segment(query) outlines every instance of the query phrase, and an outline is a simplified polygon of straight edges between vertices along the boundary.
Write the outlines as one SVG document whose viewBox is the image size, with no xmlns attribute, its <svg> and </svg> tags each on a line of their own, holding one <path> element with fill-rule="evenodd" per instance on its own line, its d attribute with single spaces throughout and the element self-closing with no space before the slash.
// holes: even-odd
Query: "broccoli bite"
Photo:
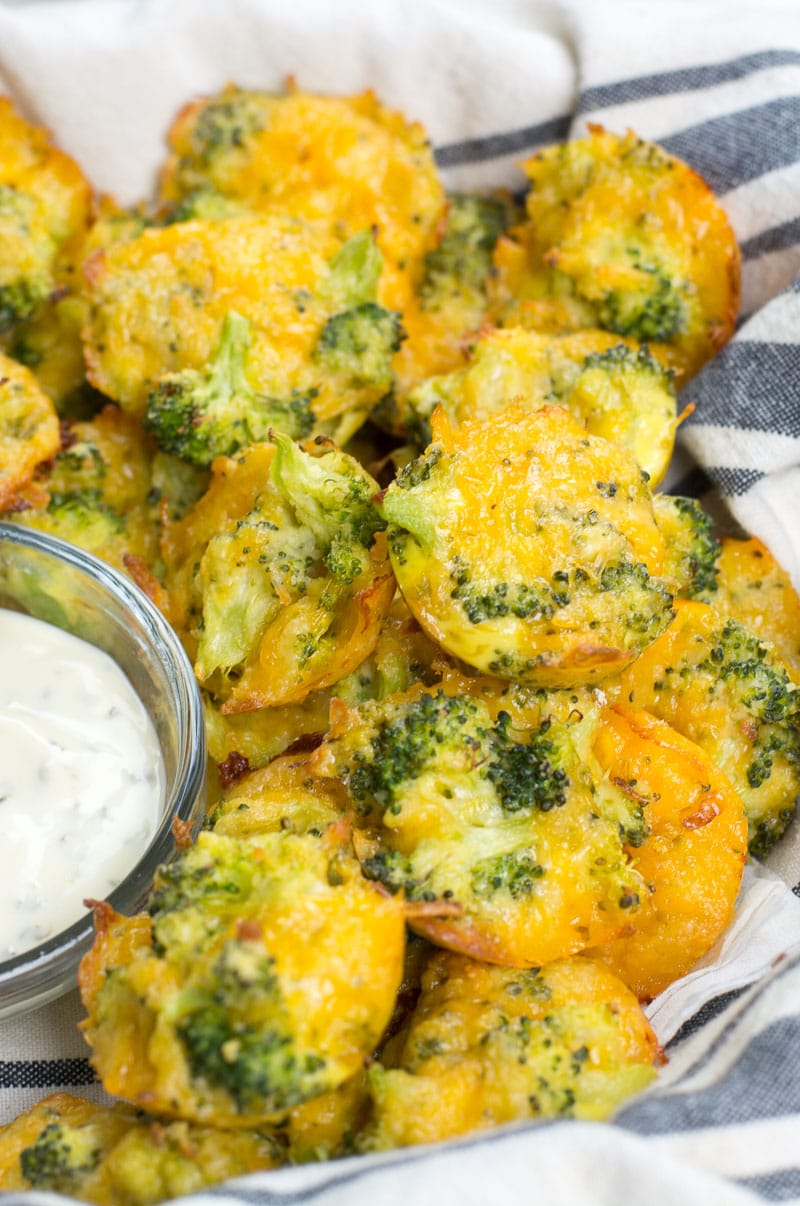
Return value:
<svg viewBox="0 0 800 1206">
<path fill-rule="evenodd" d="M 726 215 L 705 182 L 685 164 L 631 132 L 621 137 L 594 126 L 587 137 L 540 151 L 524 166 L 530 180 L 526 221 L 498 246 L 494 313 L 503 324 L 553 332 L 595 326 L 643 342 L 663 344 L 671 363 L 682 373 L 692 375 L 732 336 L 739 302 L 740 254 Z"/>
<path fill-rule="evenodd" d="M 600 679 L 620 670 L 665 629 L 671 618 L 671 594 L 660 575 L 664 542 L 655 521 L 647 479 L 628 452 L 586 432 L 564 409 L 550 406 L 532 412 L 515 403 L 500 413 L 453 429 L 441 410 L 433 415 L 433 441 L 424 454 L 404 468 L 385 493 L 381 510 L 389 523 L 388 540 L 393 567 L 404 598 L 426 632 L 448 652 L 480 670 L 542 686 L 569 686 Z"/>
<path fill-rule="evenodd" d="M 150 230 L 94 254 L 87 263 L 90 311 L 84 334 L 88 376 L 92 384 L 144 421 L 164 449 L 200 465 L 266 437 L 271 426 L 298 438 L 309 433 L 332 435 L 344 443 L 392 384 L 391 360 L 402 334 L 399 316 L 376 302 L 383 261 L 369 229 L 344 242 L 323 228 L 280 213 L 208 221 L 195 220 Z"/>
<path fill-rule="evenodd" d="M 31 1189 L 60 1193 L 101 1206 L 150 1206 L 252 1171 L 276 1167 L 284 1161 L 281 1143 L 270 1135 L 244 1130 L 233 1132 L 179 1122 L 162 1122 L 148 1119 L 124 1104 L 110 1108 L 64 1094 L 48 1097 L 0 1131 L 0 1188 L 7 1190 Z"/>
<path fill-rule="evenodd" d="M 0 334 L 11 331 L 34 316 L 56 287 L 60 257 L 68 252 L 72 242 L 80 240 L 89 224 L 91 189 L 75 162 L 51 144 L 47 131 L 26 122 L 15 110 L 10 100 L 0 97 Z"/>
<path fill-rule="evenodd" d="M 654 714 L 704 750 L 713 759 L 741 797 L 749 825 L 749 852 L 762 858 L 783 833 L 793 817 L 800 788 L 800 689 L 793 683 L 776 653 L 744 625 L 716 613 L 712 608 L 698 601 L 677 601 L 675 622 L 617 679 L 607 684 L 608 695 Z"/>
<path fill-rule="evenodd" d="M 58 416 L 51 400 L 40 388 L 30 370 L 0 353 L 0 513 L 21 505 L 17 497 L 32 481 L 37 469 L 57 453 L 60 443 Z"/>
<path fill-rule="evenodd" d="M 713 522 L 697 500 L 679 496 L 656 494 L 652 500 L 657 523 L 664 536 L 666 548 L 663 575 L 669 581 L 676 596 L 689 599 L 698 598 L 708 600 L 717 593 L 718 566 L 721 544 L 713 533 Z"/>
<path fill-rule="evenodd" d="M 546 404 L 565 406 L 592 433 L 627 447 L 654 484 L 664 476 L 672 451 L 676 425 L 676 402 L 672 375 L 653 358 L 648 349 L 600 331 L 587 331 L 565 336 L 542 335 L 531 330 L 490 330 L 476 341 L 467 367 L 450 374 L 428 379 L 410 393 L 407 429 L 423 446 L 430 442 L 430 415 L 439 404 L 454 423 L 485 418 L 502 410 L 513 400 L 534 409 Z"/>
<path fill-rule="evenodd" d="M 215 461 L 210 488 L 182 520 L 167 527 L 162 544 L 170 613 L 194 663 L 198 677 L 226 714 L 304 701 L 310 693 L 323 691 L 356 669 L 372 652 L 395 589 L 380 531 L 385 525 L 372 501 L 378 486 L 357 462 L 324 440 L 301 447 L 277 432 L 271 445 L 255 444 L 236 457 Z"/>
<path fill-rule="evenodd" d="M 92 420 L 64 423 L 61 447 L 48 471 L 38 482 L 45 496 L 37 505 L 31 505 L 8 516 L 10 520 L 47 532 L 78 546 L 122 570 L 126 570 L 126 558 L 134 556 L 150 567 L 156 563 L 159 553 L 159 527 L 150 472 L 151 445 L 138 423 L 111 404 Z"/>
<path fill-rule="evenodd" d="M 643 1000 L 649 1000 L 686 973 L 709 951 L 732 919 L 747 854 L 747 825 L 743 802 L 711 757 L 662 721 L 623 702 L 604 711 L 592 748 L 604 772 L 629 798 L 641 802 L 648 833 L 631 854 L 649 886 L 631 928 L 588 953 L 604 962 Z"/>
<path fill-rule="evenodd" d="M 299 218 L 323 223 L 346 238 L 373 227 L 387 268 L 378 300 L 391 309 L 403 309 L 421 271 L 426 253 L 434 247 L 439 223 L 445 212 L 445 196 L 424 129 L 382 106 L 371 92 L 345 97 L 314 95 L 290 86 L 285 95 L 231 87 L 188 104 L 179 114 L 169 134 L 171 153 L 161 177 L 161 197 L 168 207 L 184 204 L 193 196 L 210 193 L 258 212 L 288 212 Z"/>
<path fill-rule="evenodd" d="M 573 958 L 526 970 L 488 966 L 454 954 L 439 952 L 432 956 L 424 975 L 418 1007 L 381 1062 L 369 1069 L 369 1085 L 373 1100 L 373 1117 L 358 1141 L 361 1150 L 372 1151 L 450 1138 L 503 1123 L 539 1118 L 605 1119 L 630 1095 L 644 1088 L 653 1078 L 661 1049 L 633 994 L 606 969 L 588 959 Z"/>
<path fill-rule="evenodd" d="M 88 1017 L 83 1027 L 105 1089 L 151 1112 L 234 1129 L 275 1119 L 302 1102 L 338 1087 L 355 1074 L 377 1043 L 391 1014 L 402 971 L 404 919 L 403 902 L 379 893 L 361 875 L 341 826 L 335 825 L 319 836 L 270 831 L 245 840 L 206 831 L 176 862 L 159 870 L 147 917 L 121 918 L 105 905 L 98 910 L 96 945 L 82 962 L 80 982 Z"/>
<path fill-rule="evenodd" d="M 356 846 L 365 874 L 423 908 L 408 917 L 413 929 L 437 943 L 494 962 L 529 965 L 561 957 L 612 935 L 633 916 L 647 887 L 622 848 L 642 837 L 642 808 L 606 781 L 593 761 L 587 734 L 597 722 L 597 707 L 574 713 L 567 723 L 547 716 L 526 729 L 513 727 L 509 714 L 484 697 L 415 687 L 405 694 L 332 711 L 331 731 L 307 763 L 313 774 L 341 779 L 347 788 L 359 827 L 370 831 Z"/>
</svg>

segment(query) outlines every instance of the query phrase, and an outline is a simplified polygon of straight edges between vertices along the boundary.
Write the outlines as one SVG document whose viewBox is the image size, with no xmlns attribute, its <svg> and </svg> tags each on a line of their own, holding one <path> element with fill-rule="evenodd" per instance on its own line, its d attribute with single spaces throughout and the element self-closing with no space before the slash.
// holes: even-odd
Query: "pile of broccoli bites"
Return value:
<svg viewBox="0 0 800 1206">
<path fill-rule="evenodd" d="M 702 179 L 656 145 L 593 127 L 585 138 L 541 151 L 526 164 L 527 197 L 448 195 L 423 129 L 366 94 L 340 98 L 289 88 L 281 94 L 232 87 L 189 103 L 174 122 L 156 197 L 128 210 L 93 194 L 76 165 L 3 102 L 0 106 L 0 500 L 3 517 L 67 539 L 134 578 L 174 626 L 192 662 L 204 702 L 210 765 L 210 808 L 201 833 L 158 871 L 146 911 L 127 918 L 96 904 L 96 941 L 80 968 L 84 1035 L 113 1108 L 51 1097 L 0 1131 L 1 1187 L 52 1190 L 110 1206 L 144 1206 L 246 1172 L 448 1138 L 490 1126 L 543 1118 L 603 1119 L 655 1077 L 661 1050 L 642 1007 L 709 953 L 731 920 L 746 857 L 763 857 L 791 823 L 800 786 L 800 603 L 787 575 L 758 540 L 720 539 L 697 501 L 660 493 L 680 418 L 679 389 L 731 336 L 738 308 L 739 254 L 725 214 Z"/>
</svg>

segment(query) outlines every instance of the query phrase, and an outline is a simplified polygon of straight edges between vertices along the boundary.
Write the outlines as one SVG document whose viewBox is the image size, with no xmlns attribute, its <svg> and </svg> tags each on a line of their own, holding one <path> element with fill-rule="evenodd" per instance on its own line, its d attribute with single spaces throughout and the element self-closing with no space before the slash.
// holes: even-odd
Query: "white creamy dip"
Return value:
<svg viewBox="0 0 800 1206">
<path fill-rule="evenodd" d="M 84 898 L 103 898 L 122 881 L 144 852 L 158 823 L 165 793 L 165 775 L 158 739 L 144 706 L 118 665 L 101 650 L 51 625 L 22 614 L 0 608 L 0 961 L 22 953 L 69 926 L 85 913 Z"/>
</svg>

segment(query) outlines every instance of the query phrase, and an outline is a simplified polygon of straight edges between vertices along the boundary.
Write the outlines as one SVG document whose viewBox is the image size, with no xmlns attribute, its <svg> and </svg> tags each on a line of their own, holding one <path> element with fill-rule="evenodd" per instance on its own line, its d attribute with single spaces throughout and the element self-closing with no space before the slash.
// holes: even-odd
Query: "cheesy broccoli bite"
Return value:
<svg viewBox="0 0 800 1206">
<path fill-rule="evenodd" d="M 433 942 L 490 961 L 521 966 L 548 962 L 610 937 L 631 920 L 647 887 L 623 850 L 623 843 L 637 844 L 643 835 L 641 808 L 605 779 L 592 757 L 589 735 L 598 721 L 598 707 L 574 710 L 566 722 L 548 716 L 524 729 L 514 727 L 510 714 L 489 697 L 413 687 L 409 692 L 351 709 L 339 704 L 332 712 L 330 733 L 307 763 L 313 774 L 341 779 L 349 792 L 360 829 L 356 849 L 366 874 L 411 901 L 430 906 L 409 914 L 411 928 Z"/>
<path fill-rule="evenodd" d="M 212 193 L 261 213 L 289 213 L 303 219 L 320 222 L 347 238 L 372 227 L 387 265 L 379 300 L 392 309 L 403 309 L 415 273 L 420 273 L 424 255 L 435 246 L 438 225 L 445 211 L 445 197 L 424 128 L 383 107 L 372 92 L 344 97 L 314 95 L 290 85 L 285 95 L 232 87 L 189 104 L 180 112 L 169 134 L 171 153 L 161 177 L 161 199 L 167 206 L 196 205 L 198 194 L 207 213 Z"/>
<path fill-rule="evenodd" d="M 98 908 L 96 943 L 81 964 L 80 983 L 88 1017 L 82 1028 L 93 1050 L 93 1061 L 106 1090 L 157 1114 L 226 1127 L 249 1127 L 281 1116 L 298 1104 L 336 1088 L 357 1073 L 377 1043 L 391 1015 L 402 972 L 405 925 L 402 901 L 380 893 L 362 877 L 342 826 L 333 825 L 321 837 L 274 831 L 244 840 L 207 832 L 173 864 L 160 870 L 147 914 L 123 919 L 106 906 Z"/>
<path fill-rule="evenodd" d="M 430 378 L 411 392 L 408 401 L 410 416 L 406 427 L 422 446 L 430 442 L 430 415 L 439 404 L 454 423 L 485 418 L 499 412 L 514 400 L 533 410 L 548 403 L 563 406 L 586 426 L 588 432 L 627 447 L 655 485 L 664 475 L 673 449 L 676 424 L 676 401 L 672 375 L 657 362 L 646 348 L 601 331 L 587 331 L 565 336 L 551 336 L 519 329 L 487 331 L 472 347 L 469 365 L 451 374 Z"/>
<path fill-rule="evenodd" d="M 587 432 L 565 409 L 549 406 L 532 412 L 515 403 L 487 419 L 466 422 L 454 430 L 441 410 L 432 416 L 433 442 L 421 457 L 409 464 L 385 492 L 381 511 L 390 524 L 388 538 L 393 568 L 407 603 L 427 633 L 453 655 L 483 671 L 541 686 L 569 686 L 601 679 L 622 669 L 667 627 L 672 617 L 670 592 L 660 575 L 664 542 L 655 520 L 647 478 L 627 451 Z"/>
<path fill-rule="evenodd" d="M 748 628 L 699 601 L 678 601 L 674 623 L 620 677 L 603 685 L 609 696 L 652 713 L 707 752 L 742 798 L 749 826 L 749 850 L 755 857 L 763 857 L 784 832 L 793 818 L 800 789 L 800 689 L 793 683 L 775 651 Z"/>
<path fill-rule="evenodd" d="M 62 1194 L 101 1206 L 153 1206 L 161 1201 L 188 1194 L 233 1177 L 278 1166 L 285 1161 L 281 1144 L 269 1135 L 252 1131 L 223 1131 L 182 1122 L 163 1122 L 151 1119 L 123 1104 L 107 1107 L 62 1093 L 50 1096 L 0 1130 L 0 1188 L 6 1191 L 31 1189 Z"/>
<path fill-rule="evenodd" d="M 630 132 L 621 137 L 594 126 L 588 137 L 543 150 L 523 165 L 530 180 L 526 221 L 498 246 L 496 309 L 502 324 L 555 332 L 595 326 L 642 342 L 663 345 L 675 369 L 690 377 L 723 346 L 733 332 L 739 302 L 740 256 L 728 219 L 707 184 L 685 164 Z"/>
<path fill-rule="evenodd" d="M 152 444 L 136 421 L 111 404 L 93 419 L 83 422 L 65 422 L 62 429 L 61 446 L 48 471 L 36 483 L 43 494 L 41 501 L 14 512 L 9 519 L 67 540 L 122 570 L 127 568 L 126 559 L 133 557 L 152 567 L 159 555 L 159 521 L 152 494 L 151 464 Z"/>
<path fill-rule="evenodd" d="M 164 450 L 201 466 L 251 443 L 265 440 L 273 428 L 296 438 L 326 431 L 343 443 L 362 423 L 369 410 L 392 385 L 391 359 L 403 335 L 399 315 L 376 303 L 383 260 L 370 231 L 361 232 L 345 242 L 321 228 L 281 213 L 216 221 L 193 221 L 145 231 L 139 236 L 99 252 L 88 261 L 91 312 L 84 334 L 89 381 L 142 421 Z"/>
<path fill-rule="evenodd" d="M 36 314 L 56 286 L 57 265 L 60 256 L 67 251 L 72 240 L 80 239 L 88 225 L 91 200 L 90 186 L 73 160 L 53 146 L 46 131 L 27 122 L 16 112 L 10 100 L 0 96 L 0 334 L 10 331 Z"/>
<path fill-rule="evenodd" d="M 20 504 L 17 496 L 30 484 L 38 468 L 57 453 L 61 439 L 57 414 L 51 401 L 38 385 L 30 370 L 0 353 L 0 512 L 13 509 Z"/>
<path fill-rule="evenodd" d="M 424 973 L 422 995 L 410 1020 L 383 1057 L 388 1065 L 376 1064 L 368 1071 L 374 1116 L 360 1139 L 361 1148 L 370 1151 L 441 1140 L 505 1123 L 536 1118 L 568 1117 L 605 1120 L 629 1095 L 644 1088 L 653 1078 L 661 1049 L 633 994 L 607 969 L 587 959 L 573 958 L 526 970 L 488 966 L 454 954 L 440 952 L 434 955 Z"/>
<path fill-rule="evenodd" d="M 357 668 L 372 651 L 395 590 L 382 536 L 375 536 L 385 525 L 372 501 L 378 486 L 358 463 L 325 440 L 302 447 L 276 433 L 272 444 L 256 444 L 235 457 L 215 461 L 210 488 L 183 520 L 167 526 L 162 542 L 170 615 L 189 652 L 199 680 L 228 713 L 302 702 L 313 691 L 322 691 Z"/>
</svg>

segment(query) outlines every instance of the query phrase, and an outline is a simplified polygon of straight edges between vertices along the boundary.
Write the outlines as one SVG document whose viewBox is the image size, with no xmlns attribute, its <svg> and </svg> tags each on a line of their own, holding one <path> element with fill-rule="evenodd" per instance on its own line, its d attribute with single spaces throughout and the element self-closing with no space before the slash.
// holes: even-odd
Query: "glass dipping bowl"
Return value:
<svg viewBox="0 0 800 1206">
<path fill-rule="evenodd" d="M 21 525 L 0 523 L 0 607 L 21 611 L 67 631 L 108 653 L 124 672 L 145 707 L 156 732 L 164 764 L 166 787 L 160 819 L 144 855 L 107 898 L 114 909 L 128 915 L 143 908 L 157 867 L 174 857 L 177 847 L 173 826 L 179 821 L 183 833 L 195 835 L 205 812 L 206 754 L 202 704 L 191 665 L 174 631 L 148 598 L 134 584 L 105 563 L 70 544 Z M 39 1006 L 76 986 L 79 961 L 93 943 L 93 918 L 90 912 L 52 938 L 11 959 L 0 962 L 0 1018 Z"/>
</svg>

